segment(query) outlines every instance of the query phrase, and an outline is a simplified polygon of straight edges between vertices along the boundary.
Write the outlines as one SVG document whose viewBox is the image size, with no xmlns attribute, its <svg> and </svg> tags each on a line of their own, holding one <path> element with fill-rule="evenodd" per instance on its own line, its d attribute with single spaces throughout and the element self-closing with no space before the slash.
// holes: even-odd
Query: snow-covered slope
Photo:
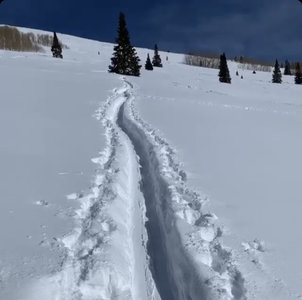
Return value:
<svg viewBox="0 0 302 300">
<path fill-rule="evenodd" d="M 0 104 L 0 191 L 0 299 L 13 300 L 58 299 L 62 300 L 131 299 L 135 300 L 154 299 L 258 299 L 297 299 L 301 296 L 300 218 L 300 156 L 302 145 L 299 138 L 302 112 L 300 102 L 301 87 L 293 85 L 291 76 L 281 85 L 270 84 L 270 73 L 243 71 L 244 80 L 235 76 L 236 64 L 230 63 L 233 85 L 218 84 L 217 71 L 182 65 L 183 54 L 161 53 L 165 68 L 150 72 L 143 70 L 140 78 L 125 78 L 106 72 L 114 45 L 63 35 L 58 36 L 68 47 L 62 60 L 55 60 L 48 54 L 0 52 L 2 93 Z M 143 62 L 151 50 L 137 49 Z M 20 27 L 23 32 L 41 32 Z"/>
<path fill-rule="evenodd" d="M 139 89 L 136 104 L 142 118 L 162 133 L 177 150 L 177 155 L 184 165 L 188 175 L 188 183 L 193 186 L 210 200 L 204 209 L 216 214 L 223 233 L 222 242 L 232 250 L 233 256 L 244 278 L 248 299 L 295 299 L 301 297 L 301 284 L 302 276 L 300 268 L 302 261 L 300 254 L 301 242 L 300 228 L 302 224 L 300 216 L 301 204 L 301 180 L 300 176 L 302 143 L 301 138 L 301 86 L 293 85 L 293 77 L 284 76 L 282 85 L 271 84 L 271 74 L 259 72 L 255 75 L 250 71 L 243 71 L 244 80 L 235 76 L 236 66 L 231 63 L 232 85 L 217 84 L 217 71 L 169 64 L 162 70 L 157 71 L 157 75 L 147 74 L 143 80 L 138 80 Z"/>
<path fill-rule="evenodd" d="M 71 46 L 77 50 L 65 51 L 65 60 L 55 60 L 48 54 L 23 53 L 0 51 L 1 70 L 0 131 L 1 140 L 0 151 L 0 196 L 0 299 L 19 299 L 13 294 L 17 291 L 22 292 L 22 286 L 30 280 L 50 273 L 59 269 L 65 253 L 60 245 L 59 238 L 74 228 L 73 220 L 74 210 L 80 205 L 75 201 L 66 199 L 67 195 L 89 189 L 96 167 L 91 161 L 105 146 L 104 129 L 93 116 L 100 103 L 106 99 L 114 87 L 120 84 L 118 78 L 108 77 L 107 70 L 108 62 L 97 55 L 96 47 L 101 50 L 107 46 L 98 44 L 94 49 L 94 42 L 87 42 L 74 38 L 69 38 L 74 42 Z M 79 57 L 78 52 L 81 47 L 87 51 L 85 61 Z"/>
</svg>

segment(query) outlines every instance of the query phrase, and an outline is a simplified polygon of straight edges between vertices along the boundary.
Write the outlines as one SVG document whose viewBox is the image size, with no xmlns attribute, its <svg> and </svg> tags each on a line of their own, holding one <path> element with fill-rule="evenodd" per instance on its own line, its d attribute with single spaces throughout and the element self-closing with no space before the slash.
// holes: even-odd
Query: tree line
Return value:
<svg viewBox="0 0 302 300">
<path fill-rule="evenodd" d="M 224 53 L 220 56 L 219 75 L 219 81 L 225 83 L 231 83 L 231 79 L 229 71 L 225 54 Z M 278 60 L 276 60 L 275 63 L 272 75 L 272 83 L 277 83 L 281 84 L 282 82 L 282 73 L 279 64 Z M 295 68 L 295 81 L 294 79 L 295 84 L 302 84 L 302 74 L 301 67 L 299 62 L 297 62 Z M 285 63 L 284 71 L 284 75 L 292 75 L 290 64 L 287 60 Z M 252 73 L 256 74 L 255 69 Z M 238 75 L 238 70 L 236 73 L 237 77 Z M 242 75 L 241 78 L 243 78 Z"/>
<path fill-rule="evenodd" d="M 282 73 L 279 64 L 278 59 L 277 61 L 276 59 L 272 77 L 272 82 L 281 84 L 282 82 Z M 295 66 L 295 78 L 294 80 L 295 84 L 302 84 L 302 76 L 301 67 L 299 62 L 297 62 Z M 284 70 L 284 75 L 293 75 L 291 70 L 291 66 L 289 62 L 286 59 Z"/>
<path fill-rule="evenodd" d="M 116 44 L 109 68 L 109 72 L 126 75 L 140 76 L 140 68 L 141 70 L 140 60 L 135 50 L 130 41 L 129 33 L 126 26 L 125 15 L 120 12 L 118 31 L 118 36 L 116 40 Z M 220 55 L 219 64 L 219 82 L 231 84 L 231 78 L 225 53 Z M 153 67 L 162 67 L 162 63 L 158 51 L 157 45 L 155 45 L 154 56 L 151 63 L 150 54 L 147 55 L 147 60 L 145 64 L 145 70 L 153 70 Z M 275 65 L 273 72 L 272 79 L 273 83 L 282 83 L 282 75 L 277 59 Z M 296 84 L 302 84 L 302 75 L 300 65 L 299 63 L 296 64 L 295 81 Z M 286 60 L 284 75 L 290 75 L 290 65 Z M 242 63 L 246 62 L 242 56 L 238 59 L 233 59 Z M 187 56 L 187 61 L 193 64 L 192 56 Z M 199 60 L 200 66 L 203 66 L 204 60 Z M 239 75 L 237 70 L 236 75 Z M 267 67 L 271 68 L 268 64 Z M 253 73 L 256 73 L 254 69 Z"/>
<path fill-rule="evenodd" d="M 140 60 L 135 49 L 131 44 L 129 32 L 127 28 L 125 17 L 124 13 L 120 13 L 119 19 L 118 32 L 118 36 L 116 39 L 116 44 L 114 47 L 114 51 L 108 71 L 112 73 L 118 73 L 116 74 L 135 76 L 140 76 L 140 70 L 142 66 L 140 64 Z M 145 65 L 145 69 L 151 71 L 153 70 L 153 67 L 163 67 L 157 44 L 155 44 L 154 51 L 154 55 L 151 63 L 150 54 L 147 55 L 147 59 Z M 58 39 L 56 32 L 54 32 L 53 42 L 51 50 L 54 58 L 63 58 L 62 52 L 62 48 L 61 44 Z"/>
<path fill-rule="evenodd" d="M 52 45 L 53 39 L 52 35 L 46 34 L 35 34 L 31 32 L 26 33 L 22 32 L 15 27 L 9 26 L 0 26 L 0 49 L 12 51 L 38 52 L 45 52 L 43 46 L 48 47 Z M 63 48 L 69 48 L 65 45 L 62 45 Z"/>
<path fill-rule="evenodd" d="M 130 39 L 129 32 L 127 28 L 125 17 L 124 13 L 120 13 L 119 18 L 118 32 L 118 36 L 116 39 L 116 46 L 114 46 L 114 51 L 113 55 L 111 59 L 111 64 L 109 67 L 109 72 L 124 75 L 136 76 L 140 76 L 140 70 L 142 66 L 140 64 L 140 59 L 137 54 L 135 49 L 132 45 Z M 153 59 L 151 63 L 150 54 L 147 55 L 147 59 L 145 65 L 145 69 L 151 71 L 153 70 L 153 67 L 163 67 L 162 62 L 159 53 L 157 44 L 155 44 L 154 53 Z"/>
<path fill-rule="evenodd" d="M 108 70 L 111 73 L 115 73 L 123 75 L 140 76 L 140 70 L 141 68 L 140 59 L 137 54 L 136 50 L 131 43 L 129 32 L 127 27 L 124 13 L 120 13 L 118 27 L 118 35 L 116 39 L 116 45 L 114 46 L 114 50 Z M 219 62 L 219 71 L 218 75 L 220 83 L 226 83 L 231 84 L 231 78 L 225 53 L 220 55 Z M 152 71 L 154 67 L 163 67 L 157 44 L 155 44 L 154 51 L 154 55 L 151 62 L 149 53 L 147 55 L 147 59 L 145 65 L 146 70 Z M 58 39 L 56 32 L 54 32 L 53 43 L 51 49 L 54 58 L 63 58 L 62 51 L 62 46 Z M 272 83 L 282 83 L 282 75 L 278 60 L 276 60 L 272 76 Z M 302 84 L 302 75 L 300 63 L 296 63 L 295 70 L 295 84 Z M 284 75 L 292 75 L 290 63 L 286 59 L 284 70 Z M 242 56 L 238 59 L 236 56 L 234 60 L 236 62 L 243 63 L 247 61 Z M 194 65 L 195 61 L 191 58 L 195 56 L 187 56 L 187 61 Z M 199 60 L 200 67 L 204 61 Z M 235 75 L 239 75 L 238 70 Z M 252 73 L 256 74 L 255 69 Z M 218 65 L 218 59 L 215 65 Z M 242 75 L 240 79 L 243 79 Z"/>
</svg>

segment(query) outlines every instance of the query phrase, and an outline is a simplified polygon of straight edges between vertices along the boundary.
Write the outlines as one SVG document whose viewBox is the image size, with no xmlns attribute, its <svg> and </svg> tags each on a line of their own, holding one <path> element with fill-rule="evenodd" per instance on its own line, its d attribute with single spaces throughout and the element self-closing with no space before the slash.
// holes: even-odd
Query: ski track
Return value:
<svg viewBox="0 0 302 300">
<path fill-rule="evenodd" d="M 174 291 L 173 298 L 161 298 L 164 299 L 246 299 L 246 291 L 244 285 L 244 279 L 234 262 L 231 251 L 223 247 L 219 240 L 223 231 L 215 225 L 216 215 L 202 212 L 203 203 L 205 202 L 198 193 L 188 188 L 186 184 L 186 174 L 182 169 L 180 164 L 176 162 L 175 152 L 163 138 L 148 124 L 141 119 L 134 106 L 134 88 L 132 84 L 126 81 L 128 88 L 125 94 L 126 100 L 121 109 L 118 123 L 127 134 L 140 158 L 142 178 L 142 191 L 145 197 L 148 218 L 151 223 L 152 207 L 148 209 L 149 200 L 158 214 L 154 222 L 159 221 L 161 234 L 163 235 L 162 246 L 167 253 L 167 266 L 170 267 L 169 290 Z M 150 239 L 150 228 L 155 224 L 146 224 L 150 243 L 148 253 L 151 257 L 151 268 L 155 282 L 159 279 L 155 273 L 152 258 L 152 251 L 159 252 L 157 245 L 152 246 Z M 161 290 L 160 283 L 156 285 Z M 168 287 L 164 287 L 164 295 L 165 291 Z M 158 233 L 154 233 L 156 238 Z M 159 257 L 159 265 L 161 260 Z"/>
<path fill-rule="evenodd" d="M 148 220 L 146 224 L 148 235 L 147 251 L 151 259 L 150 265 L 154 280 L 159 291 L 162 300 L 175 299 L 205 299 L 205 292 L 198 279 L 198 275 L 194 273 L 194 268 L 183 252 L 179 235 L 174 225 L 173 213 L 169 207 L 169 199 L 170 195 L 169 188 L 161 177 L 157 172 L 159 168 L 159 163 L 154 152 L 152 150 L 152 146 L 146 139 L 144 132 L 137 127 L 128 119 L 124 117 L 125 102 L 120 109 L 118 120 L 118 124 L 128 136 L 134 145 L 134 148 L 140 159 L 142 180 L 141 187 L 146 203 L 146 213 Z"/>
<path fill-rule="evenodd" d="M 142 120 L 135 109 L 135 87 L 123 78 L 123 87 L 114 90 L 112 95 L 96 113 L 96 117 L 103 125 L 106 131 L 107 147 L 93 162 L 97 165 L 97 173 L 89 192 L 78 197 L 81 205 L 76 214 L 76 228 L 73 233 L 63 238 L 62 242 L 66 249 L 66 256 L 60 272 L 49 278 L 40 279 L 28 294 L 31 300 L 42 298 L 56 300 L 107 300 L 111 299 L 156 300 L 246 300 L 246 293 L 243 276 L 236 265 L 231 250 L 224 248 L 220 240 L 223 231 L 216 225 L 217 218 L 213 213 L 203 212 L 203 204 L 207 201 L 186 185 L 186 174 L 175 158 L 175 152 L 156 130 Z"/>
</svg>

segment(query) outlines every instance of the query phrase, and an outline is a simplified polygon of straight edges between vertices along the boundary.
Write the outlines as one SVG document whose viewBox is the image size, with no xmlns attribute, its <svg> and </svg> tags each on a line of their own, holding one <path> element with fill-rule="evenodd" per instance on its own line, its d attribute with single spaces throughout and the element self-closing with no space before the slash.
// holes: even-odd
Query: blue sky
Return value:
<svg viewBox="0 0 302 300">
<path fill-rule="evenodd" d="M 156 41 L 161 49 L 182 52 L 199 51 L 220 52 L 225 51 L 229 57 L 243 55 L 265 59 L 278 59 L 302 60 L 302 4 L 297 0 L 255 0 L 251 1 L 241 0 L 155 0 L 151 1 L 139 0 L 54 0 L 50 1 L 40 0 L 4 0 L 0 7 L 0 23 L 57 31 L 110 42 L 114 41 L 116 34 L 118 12 L 125 12 L 132 43 L 136 46 L 152 47 Z"/>
</svg>

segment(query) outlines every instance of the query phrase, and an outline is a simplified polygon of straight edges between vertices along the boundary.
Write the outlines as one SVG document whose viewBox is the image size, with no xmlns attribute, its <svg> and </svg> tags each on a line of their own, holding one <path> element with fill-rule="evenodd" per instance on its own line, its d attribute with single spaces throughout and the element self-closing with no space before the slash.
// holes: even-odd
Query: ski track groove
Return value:
<svg viewBox="0 0 302 300">
<path fill-rule="evenodd" d="M 156 130 L 140 118 L 135 108 L 135 86 L 122 77 L 123 87 L 114 89 L 113 94 L 97 112 L 95 116 L 103 125 L 107 141 L 107 148 L 93 161 L 97 166 L 97 174 L 88 193 L 79 199 L 81 205 L 76 214 L 76 228 L 73 233 L 65 237 L 62 242 L 66 249 L 66 257 L 61 271 L 50 278 L 52 296 L 45 299 L 66 300 L 105 300 L 110 299 L 129 300 L 246 300 L 246 293 L 243 276 L 237 267 L 232 255 L 232 251 L 223 247 L 220 241 L 222 231 L 215 223 L 216 215 L 202 212 L 203 205 L 207 200 L 186 186 L 186 174 L 175 158 L 175 152 Z M 139 222 L 142 229 L 134 228 Z M 134 189 L 140 190 L 139 196 Z M 127 160 L 121 159 L 126 154 Z"/>
<path fill-rule="evenodd" d="M 148 219 L 146 225 L 148 236 L 147 250 L 151 260 L 150 265 L 151 271 L 162 300 L 183 299 L 205 299 L 203 288 L 199 283 L 197 274 L 194 273 L 194 268 L 186 256 L 182 253 L 180 237 L 175 229 L 174 221 L 172 216 L 173 212 L 170 211 L 168 201 L 170 194 L 168 187 L 156 172 L 160 164 L 152 151 L 152 146 L 146 142 L 143 132 L 139 130 L 124 117 L 124 103 L 121 108 L 118 119 L 118 124 L 131 140 L 140 159 L 142 180 L 141 181 L 141 187 L 146 203 L 146 214 Z M 169 255 L 173 251 L 173 255 Z"/>
<path fill-rule="evenodd" d="M 141 186 L 146 201 L 153 200 L 158 202 L 156 208 L 161 227 L 160 229 L 165 232 L 163 242 L 167 242 L 163 247 L 167 253 L 167 259 L 170 265 L 172 281 L 170 289 L 174 291 L 173 297 L 164 297 L 163 300 L 170 299 L 246 299 L 246 294 L 243 276 L 237 268 L 232 258 L 232 252 L 224 248 L 218 239 L 223 232 L 213 224 L 214 215 L 201 213 L 203 201 L 198 193 L 189 189 L 186 185 L 186 173 L 181 169 L 181 165 L 175 162 L 175 152 L 163 138 L 148 124 L 141 119 L 135 109 L 134 104 L 135 98 L 133 94 L 134 86 L 129 82 L 125 80 L 128 85 L 125 95 L 126 100 L 119 113 L 118 124 L 126 133 L 134 145 L 141 162 L 142 181 Z M 205 280 L 203 272 L 196 271 L 196 266 L 202 267 L 196 260 L 192 259 L 196 253 L 203 255 L 203 251 L 198 251 L 198 246 L 192 244 L 191 236 L 204 230 L 209 228 L 213 235 L 209 240 L 206 233 L 206 240 L 199 240 L 210 255 L 211 262 L 209 266 L 210 279 Z M 180 218 L 192 227 L 191 232 L 179 237 L 179 222 Z M 158 185 L 150 194 L 149 186 Z M 151 268 L 155 280 L 157 282 L 153 264 Z M 154 253 L 150 253 L 150 245 L 147 253 L 151 256 L 151 263 Z M 151 215 L 148 211 L 148 204 L 146 204 L 148 219 Z M 128 114 L 125 114 L 125 108 L 128 104 Z M 159 189 L 158 198 L 153 196 Z M 183 287 L 179 288 L 180 282 L 184 283 Z M 182 249 L 181 244 L 189 246 Z M 159 290 L 164 289 L 158 285 L 161 285 L 157 283 Z M 153 174 L 156 178 L 151 180 Z M 148 232 L 150 240 L 150 227 Z M 175 256 L 173 261 L 170 256 Z"/>
</svg>

